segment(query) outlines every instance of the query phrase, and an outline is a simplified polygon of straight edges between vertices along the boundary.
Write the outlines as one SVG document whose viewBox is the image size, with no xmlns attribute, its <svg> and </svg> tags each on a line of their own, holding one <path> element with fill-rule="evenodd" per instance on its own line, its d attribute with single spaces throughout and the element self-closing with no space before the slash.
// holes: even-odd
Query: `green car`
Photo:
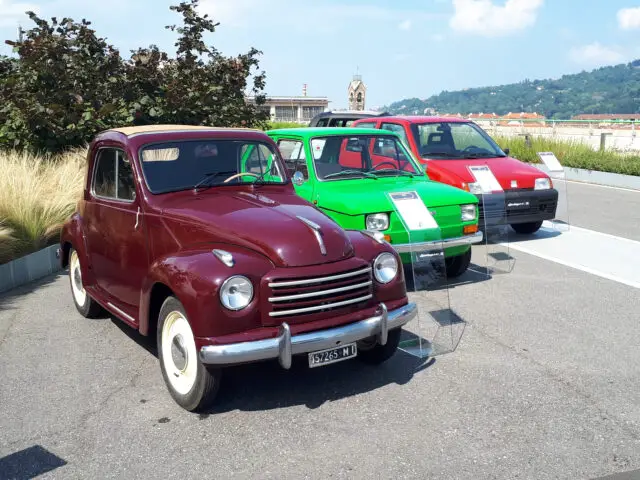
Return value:
<svg viewBox="0 0 640 480">
<path fill-rule="evenodd" d="M 447 277 L 461 276 L 468 268 L 471 258 L 471 245 L 482 241 L 483 235 L 478 229 L 478 200 L 476 196 L 457 188 L 430 180 L 396 133 L 384 130 L 365 128 L 310 128 L 273 129 L 266 132 L 277 144 L 294 183 L 296 191 L 303 198 L 313 203 L 345 229 L 355 229 L 381 232 L 386 240 L 398 251 L 404 263 L 411 263 L 411 254 L 431 252 L 444 248 Z M 433 216 L 440 229 L 408 232 L 398 215 L 388 194 L 415 191 Z"/>
</svg>

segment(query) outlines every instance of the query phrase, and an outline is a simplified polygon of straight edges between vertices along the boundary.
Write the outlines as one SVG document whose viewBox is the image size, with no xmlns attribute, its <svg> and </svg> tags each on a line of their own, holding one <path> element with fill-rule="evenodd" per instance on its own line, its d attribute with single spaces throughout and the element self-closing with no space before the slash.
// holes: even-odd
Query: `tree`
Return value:
<svg viewBox="0 0 640 480">
<path fill-rule="evenodd" d="M 22 147 L 34 150 L 55 151 L 84 144 L 98 131 L 127 124 L 174 123 L 201 125 L 261 127 L 268 117 L 259 107 L 264 103 L 265 72 L 257 72 L 261 52 L 255 49 L 236 57 L 226 57 L 213 47 L 207 47 L 204 38 L 205 33 L 214 33 L 218 24 L 197 12 L 198 0 L 187 0 L 169 8 L 182 16 L 182 25 L 165 27 L 178 33 L 176 57 L 172 58 L 154 45 L 132 51 L 130 59 L 124 61 L 117 49 L 98 36 L 85 19 L 78 23 L 69 18 L 47 22 L 31 12 L 27 13 L 36 26 L 26 32 L 22 42 L 7 41 L 18 55 L 17 59 L 0 56 L 0 98 L 5 99 L 0 106 L 0 147 Z M 249 93 L 255 98 L 254 102 L 246 102 L 245 93 Z"/>
</svg>

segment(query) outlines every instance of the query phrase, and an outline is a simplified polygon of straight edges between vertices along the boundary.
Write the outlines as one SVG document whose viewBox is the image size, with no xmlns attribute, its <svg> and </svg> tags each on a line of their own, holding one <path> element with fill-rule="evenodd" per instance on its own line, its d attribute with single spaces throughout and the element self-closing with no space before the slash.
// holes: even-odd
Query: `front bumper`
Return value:
<svg viewBox="0 0 640 480">
<path fill-rule="evenodd" d="M 289 325 L 285 322 L 281 324 L 277 337 L 262 340 L 223 345 L 216 345 L 204 346 L 200 349 L 199 356 L 201 363 L 209 365 L 230 365 L 260 361 L 278 358 L 280 365 L 286 369 L 290 368 L 292 356 L 326 349 L 340 345 L 353 342 L 376 335 L 380 344 L 386 344 L 388 331 L 394 329 L 402 327 L 417 315 L 417 307 L 415 303 L 410 303 L 392 311 L 388 312 L 385 305 L 380 303 L 381 314 L 358 322 L 337 327 L 292 336 Z"/>
<path fill-rule="evenodd" d="M 444 249 L 463 246 L 475 244 L 482 242 L 483 238 L 483 232 L 479 231 L 474 234 L 458 237 L 432 241 L 415 243 L 399 244 L 389 244 L 399 253 L 418 253 L 425 252 L 440 251 Z"/>
<path fill-rule="evenodd" d="M 500 193 L 477 195 L 479 202 L 479 228 L 488 227 L 495 225 L 526 223 L 555 219 L 558 200 L 558 191 L 554 189 L 539 190 L 527 189 L 513 189 Z"/>
</svg>

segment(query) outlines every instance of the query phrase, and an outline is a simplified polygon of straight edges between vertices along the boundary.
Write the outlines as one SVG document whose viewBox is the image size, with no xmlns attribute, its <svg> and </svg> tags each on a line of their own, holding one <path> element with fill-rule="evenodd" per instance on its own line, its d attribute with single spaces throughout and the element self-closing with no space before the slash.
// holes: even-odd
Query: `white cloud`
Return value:
<svg viewBox="0 0 640 480">
<path fill-rule="evenodd" d="M 412 25 L 412 24 L 411 20 L 408 20 L 408 19 L 401 22 L 398 27 L 401 30 L 407 31 L 411 29 Z"/>
<path fill-rule="evenodd" d="M 18 22 L 26 23 L 27 18 L 24 12 L 29 11 L 40 12 L 37 6 L 33 4 L 20 2 L 15 2 L 11 0 L 0 0 L 0 27 L 6 27 L 15 26 L 17 30 Z"/>
<path fill-rule="evenodd" d="M 618 24 L 621 29 L 633 29 L 640 28 L 640 7 L 634 7 L 632 8 L 628 8 L 620 9 L 617 13 Z"/>
<path fill-rule="evenodd" d="M 626 56 L 617 48 L 604 46 L 597 42 L 593 43 L 579 47 L 572 48 L 569 53 L 570 58 L 573 62 L 587 66 L 597 66 L 614 64 L 623 62 Z"/>
<path fill-rule="evenodd" d="M 544 0 L 508 0 L 502 5 L 495 5 L 492 0 L 453 0 L 454 14 L 450 21 L 450 27 L 454 30 L 489 37 L 506 36 L 529 27 L 535 23 L 539 9 L 543 6 Z"/>
</svg>

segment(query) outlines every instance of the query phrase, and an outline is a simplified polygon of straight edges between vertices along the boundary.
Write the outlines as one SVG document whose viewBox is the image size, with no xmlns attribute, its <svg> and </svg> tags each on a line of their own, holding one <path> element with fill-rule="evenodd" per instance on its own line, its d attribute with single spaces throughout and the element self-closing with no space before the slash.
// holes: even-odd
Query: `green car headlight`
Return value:
<svg viewBox="0 0 640 480">
<path fill-rule="evenodd" d="M 224 307 L 232 311 L 240 310 L 248 306 L 253 298 L 253 287 L 250 280 L 244 276 L 236 275 L 237 276 L 232 276 L 225 280 L 220 289 L 220 300 Z"/>
<path fill-rule="evenodd" d="M 389 228 L 389 216 L 385 213 L 379 213 L 375 214 L 371 214 L 366 216 L 365 222 L 367 230 L 378 231 L 385 230 Z"/>
<path fill-rule="evenodd" d="M 465 205 L 461 205 L 461 220 L 464 222 L 472 221 L 475 220 L 476 216 L 476 205 L 474 204 L 467 204 Z"/>
</svg>

